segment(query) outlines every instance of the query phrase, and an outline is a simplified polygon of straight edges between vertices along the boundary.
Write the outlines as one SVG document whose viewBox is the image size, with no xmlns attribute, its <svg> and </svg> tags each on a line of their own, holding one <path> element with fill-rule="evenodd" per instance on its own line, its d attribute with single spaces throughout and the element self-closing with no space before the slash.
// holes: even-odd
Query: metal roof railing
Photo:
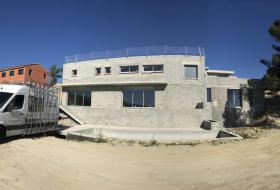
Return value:
<svg viewBox="0 0 280 190">
<path fill-rule="evenodd" d="M 129 48 L 117 50 L 112 50 L 100 51 L 96 51 L 86 54 L 81 54 L 69 56 L 65 56 L 65 63 L 77 62 L 101 59 L 116 58 L 123 57 L 142 56 L 163 55 L 175 55 L 196 56 L 204 56 L 205 54 L 204 52 L 204 48 L 198 47 L 185 47 L 163 46 L 149 46 L 147 47 L 143 47 Z"/>
</svg>

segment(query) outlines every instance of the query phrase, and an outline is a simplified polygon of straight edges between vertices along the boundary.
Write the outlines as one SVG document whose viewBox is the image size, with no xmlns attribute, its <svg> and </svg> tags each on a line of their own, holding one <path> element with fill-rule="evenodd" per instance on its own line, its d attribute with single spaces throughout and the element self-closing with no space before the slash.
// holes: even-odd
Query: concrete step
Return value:
<svg viewBox="0 0 280 190">
<path fill-rule="evenodd" d="M 101 125 L 93 125 L 87 124 L 89 125 L 81 125 L 70 128 L 61 132 L 61 134 L 66 136 L 67 139 L 76 140 L 104 139 L 109 138 L 115 139 L 132 140 L 147 141 L 154 140 L 162 142 L 184 141 L 189 140 L 212 140 L 216 139 L 221 130 L 192 130 L 185 128 L 155 128 L 133 127 L 107 126 Z M 232 138 L 239 138 L 237 135 Z"/>
</svg>

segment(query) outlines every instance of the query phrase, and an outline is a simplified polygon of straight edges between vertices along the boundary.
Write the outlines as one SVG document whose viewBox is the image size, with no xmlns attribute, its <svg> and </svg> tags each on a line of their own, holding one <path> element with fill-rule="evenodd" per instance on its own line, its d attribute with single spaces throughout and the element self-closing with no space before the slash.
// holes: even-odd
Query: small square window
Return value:
<svg viewBox="0 0 280 190">
<path fill-rule="evenodd" d="M 2 72 L 2 78 L 6 77 L 6 72 Z"/>
<path fill-rule="evenodd" d="M 198 69 L 197 65 L 184 65 L 184 76 L 185 78 L 196 79 L 198 78 Z"/>
<path fill-rule="evenodd" d="M 105 67 L 105 73 L 107 74 L 111 74 L 111 67 Z"/>
<path fill-rule="evenodd" d="M 33 75 L 32 74 L 32 69 L 29 69 L 29 76 Z"/>
<path fill-rule="evenodd" d="M 10 71 L 9 74 L 10 76 L 14 76 L 14 71 Z"/>
<path fill-rule="evenodd" d="M 18 71 L 18 75 L 23 75 L 24 73 L 24 69 L 19 69 Z"/>
<path fill-rule="evenodd" d="M 101 68 L 99 67 L 97 68 L 96 69 L 96 75 L 101 75 Z"/>
<path fill-rule="evenodd" d="M 76 70 L 72 70 L 72 76 L 77 76 L 77 70 L 75 69 Z"/>
</svg>

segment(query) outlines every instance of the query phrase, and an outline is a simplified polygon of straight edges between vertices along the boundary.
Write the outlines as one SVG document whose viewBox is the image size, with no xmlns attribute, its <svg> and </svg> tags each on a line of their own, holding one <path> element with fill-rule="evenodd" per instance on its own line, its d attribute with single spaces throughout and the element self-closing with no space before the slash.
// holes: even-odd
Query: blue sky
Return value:
<svg viewBox="0 0 280 190">
<path fill-rule="evenodd" d="M 239 77 L 261 78 L 265 71 L 265 67 L 258 61 L 263 58 L 270 59 L 273 52 L 271 46 L 274 42 L 269 35 L 267 31 L 269 27 L 280 15 L 279 9 L 280 5 L 280 0 L 149 0 L 44 0 L 1 0 L 0 5 L 0 67 L 4 67 L 32 63 L 40 63 L 47 67 L 53 63 L 62 66 L 66 55 L 87 53 L 93 50 L 97 51 L 109 49 L 120 49 L 129 47 L 165 45 L 178 46 L 200 46 L 205 48 L 207 58 L 206 65 L 213 69 L 226 69 L 235 70 Z"/>
</svg>

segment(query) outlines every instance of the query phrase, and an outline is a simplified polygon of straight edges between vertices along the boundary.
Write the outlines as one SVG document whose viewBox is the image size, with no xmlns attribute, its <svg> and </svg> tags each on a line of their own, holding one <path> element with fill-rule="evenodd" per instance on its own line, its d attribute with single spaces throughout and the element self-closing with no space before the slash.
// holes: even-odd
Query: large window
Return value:
<svg viewBox="0 0 280 190">
<path fill-rule="evenodd" d="M 91 91 L 84 91 L 80 90 L 82 91 L 69 91 L 68 94 L 68 105 L 83 106 L 91 106 Z"/>
<path fill-rule="evenodd" d="M 228 105 L 227 105 L 229 108 L 242 107 L 242 91 L 239 89 L 228 89 L 227 92 L 227 97 Z"/>
<path fill-rule="evenodd" d="M 144 65 L 143 68 L 144 68 L 144 72 L 163 72 L 163 65 Z"/>
<path fill-rule="evenodd" d="M 187 78 L 194 79 L 198 78 L 198 74 L 197 65 L 184 65 L 184 77 Z"/>
<path fill-rule="evenodd" d="M 127 88 L 123 90 L 123 107 L 155 107 L 155 90 L 151 88 Z"/>
<path fill-rule="evenodd" d="M 130 66 L 120 66 L 120 72 L 123 73 L 135 73 L 139 71 L 139 66 L 137 65 L 134 65 Z"/>
</svg>

